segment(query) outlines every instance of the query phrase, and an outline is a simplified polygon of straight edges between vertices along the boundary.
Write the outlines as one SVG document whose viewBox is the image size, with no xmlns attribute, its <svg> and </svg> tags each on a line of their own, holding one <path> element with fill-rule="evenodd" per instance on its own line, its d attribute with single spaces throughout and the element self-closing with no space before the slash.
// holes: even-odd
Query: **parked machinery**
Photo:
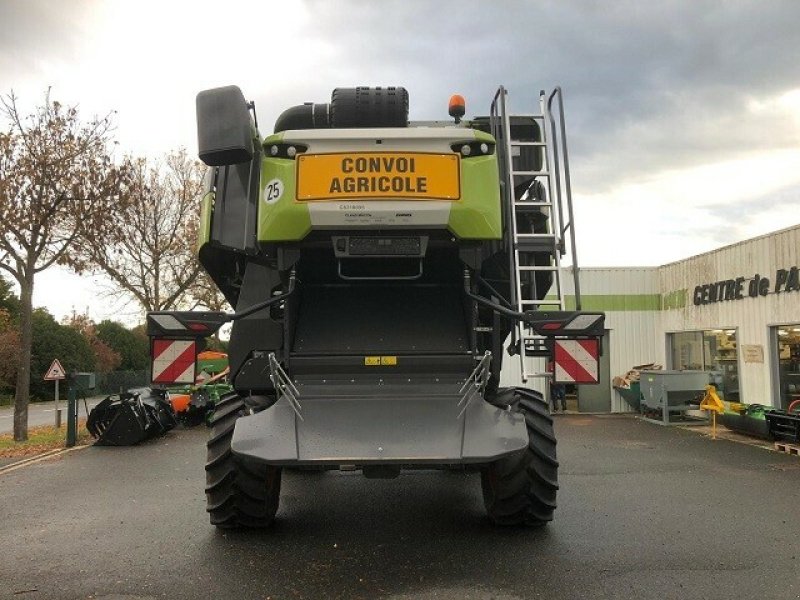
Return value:
<svg viewBox="0 0 800 600">
<path fill-rule="evenodd" d="M 640 379 L 641 402 L 640 409 L 643 415 L 647 418 L 664 425 L 669 425 L 678 421 L 684 423 L 694 421 L 706 422 L 706 418 L 700 415 L 690 415 L 690 411 L 697 411 L 712 377 L 711 373 L 707 371 L 678 371 L 661 370 L 657 371 L 642 371 Z"/>
<path fill-rule="evenodd" d="M 481 474 L 488 517 L 497 524 L 541 525 L 552 519 L 558 486 L 554 431 L 546 400 L 532 390 L 497 388 L 504 354 L 551 356 L 555 339 L 597 341 L 603 334 L 604 314 L 565 310 L 558 262 L 573 231 L 560 90 L 541 96 L 538 114 L 514 117 L 506 112 L 506 91 L 500 87 L 487 117 L 464 119 L 464 100 L 454 95 L 448 121 L 408 122 L 408 94 L 404 88 L 337 88 L 327 104 L 302 104 L 282 112 L 269 136 L 261 138 L 253 109 L 236 86 L 203 91 L 197 97 L 199 156 L 211 168 L 201 216 L 199 260 L 236 312 L 158 312 L 147 315 L 156 378 L 166 385 L 180 379 L 192 383 L 192 368 L 185 358 L 224 323 L 233 322 L 229 351 L 232 391 L 218 402 L 208 445 L 206 495 L 212 524 L 221 527 L 266 527 L 277 513 L 282 467 L 361 470 L 367 478 L 395 478 L 402 469 L 467 469 Z"/>
</svg>

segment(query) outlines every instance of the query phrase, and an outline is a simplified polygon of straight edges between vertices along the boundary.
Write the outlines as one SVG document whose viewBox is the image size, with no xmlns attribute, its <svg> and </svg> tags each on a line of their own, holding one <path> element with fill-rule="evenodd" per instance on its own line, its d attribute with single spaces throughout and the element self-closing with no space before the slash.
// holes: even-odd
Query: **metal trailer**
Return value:
<svg viewBox="0 0 800 600">
<path fill-rule="evenodd" d="M 565 310 L 559 266 L 568 245 L 575 247 L 561 91 L 540 95 L 539 109 L 527 117 L 508 114 L 506 90 L 500 87 L 487 116 L 466 120 L 463 99 L 452 97 L 449 121 L 408 122 L 408 93 L 402 88 L 337 88 L 328 104 L 301 104 L 282 112 L 271 135 L 261 138 L 254 108 L 235 85 L 201 92 L 197 97 L 199 155 L 210 168 L 201 216 L 199 260 L 237 312 L 160 312 L 148 314 L 155 382 L 167 385 L 194 378 L 190 356 L 224 323 L 233 322 L 229 351 L 232 391 L 217 403 L 208 448 L 206 493 L 211 522 L 218 527 L 265 527 L 277 512 L 282 468 L 360 469 L 366 477 L 395 477 L 404 469 L 462 469 L 480 473 L 488 515 L 495 524 L 541 525 L 551 520 L 556 506 L 557 475 L 556 440 L 546 400 L 532 389 L 499 389 L 499 376 L 505 352 L 522 360 L 524 378 L 546 375 L 530 372 L 526 356 L 552 356 L 554 340 L 588 340 L 592 349 L 603 334 L 604 314 Z"/>
<path fill-rule="evenodd" d="M 674 424 L 678 421 L 682 424 L 693 423 L 706 423 L 708 419 L 700 414 L 696 415 L 688 415 L 689 411 L 699 411 L 699 406 L 705 392 L 706 387 L 710 382 L 711 373 L 704 371 L 678 371 L 661 370 L 657 371 L 642 371 L 640 379 L 641 402 L 640 410 L 647 420 L 653 422 L 664 425 Z"/>
</svg>

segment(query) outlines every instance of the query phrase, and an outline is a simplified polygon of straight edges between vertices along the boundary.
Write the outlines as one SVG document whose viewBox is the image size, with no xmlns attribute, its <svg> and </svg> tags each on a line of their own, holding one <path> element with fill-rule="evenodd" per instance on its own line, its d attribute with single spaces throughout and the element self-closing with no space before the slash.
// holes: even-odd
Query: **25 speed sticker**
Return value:
<svg viewBox="0 0 800 600">
<path fill-rule="evenodd" d="M 284 192 L 284 183 L 279 179 L 272 179 L 265 185 L 263 195 L 264 201 L 268 204 L 274 204 L 281 198 Z"/>
</svg>

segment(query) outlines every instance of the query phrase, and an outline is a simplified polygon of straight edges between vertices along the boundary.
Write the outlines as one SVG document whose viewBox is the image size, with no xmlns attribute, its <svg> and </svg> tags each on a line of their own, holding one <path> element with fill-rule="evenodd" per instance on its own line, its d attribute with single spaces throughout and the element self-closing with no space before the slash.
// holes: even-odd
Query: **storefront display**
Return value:
<svg viewBox="0 0 800 600">
<path fill-rule="evenodd" d="M 786 409 L 793 402 L 800 399 L 800 324 L 774 327 L 777 346 L 778 366 L 778 384 L 781 408 Z"/>
<path fill-rule="evenodd" d="M 719 396 L 724 400 L 739 401 L 738 358 L 736 331 L 732 329 L 713 329 L 715 330 L 681 332 L 668 334 L 671 361 L 669 369 L 678 370 L 701 370 L 710 372 L 710 380 L 716 385 Z"/>
</svg>

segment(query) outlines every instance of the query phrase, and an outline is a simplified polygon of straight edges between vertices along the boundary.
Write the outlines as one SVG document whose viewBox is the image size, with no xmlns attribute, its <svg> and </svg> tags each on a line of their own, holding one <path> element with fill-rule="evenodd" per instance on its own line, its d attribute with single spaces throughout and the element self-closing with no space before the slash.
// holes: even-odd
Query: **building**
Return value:
<svg viewBox="0 0 800 600">
<path fill-rule="evenodd" d="M 632 409 L 610 383 L 614 375 L 623 375 L 634 366 L 653 362 L 675 370 L 696 369 L 711 371 L 722 399 L 785 408 L 800 395 L 800 224 L 792 227 L 659 267 L 581 268 L 580 275 L 582 310 L 605 310 L 607 331 L 603 344 L 605 351 L 600 367 L 601 380 L 599 386 L 578 386 L 578 409 L 584 412 L 626 412 Z M 503 384 L 519 383 L 519 364 L 512 358 L 507 358 L 503 374 Z M 571 287 L 572 273 L 564 273 L 567 308 L 575 308 L 575 298 Z M 526 385 L 543 390 L 542 380 L 531 379 Z"/>
</svg>

